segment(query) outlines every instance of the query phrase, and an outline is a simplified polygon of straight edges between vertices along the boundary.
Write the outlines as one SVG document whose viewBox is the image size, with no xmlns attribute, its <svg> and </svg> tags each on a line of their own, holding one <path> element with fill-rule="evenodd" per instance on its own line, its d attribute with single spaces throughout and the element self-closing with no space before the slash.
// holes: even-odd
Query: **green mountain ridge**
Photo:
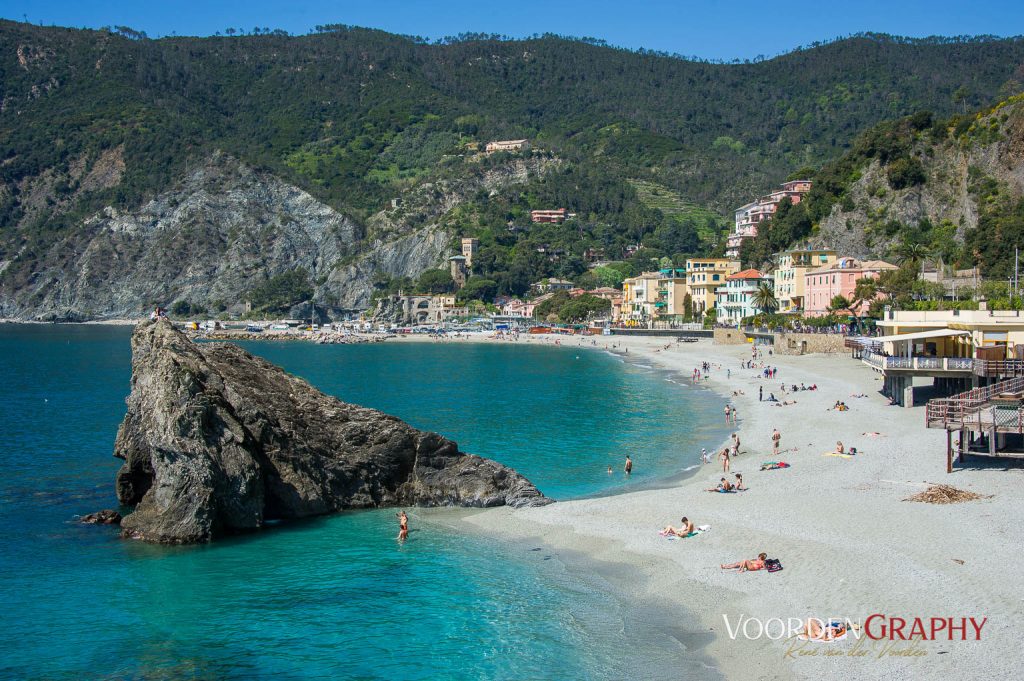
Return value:
<svg viewBox="0 0 1024 681">
<path fill-rule="evenodd" d="M 1004 279 L 1013 272 L 1014 247 L 1024 248 L 1024 95 L 1018 95 L 979 111 L 943 119 L 924 112 L 877 125 L 857 137 L 850 152 L 824 166 L 814 174 L 815 184 L 802 204 L 783 207 L 740 252 L 746 264 L 759 265 L 769 260 L 772 253 L 801 240 L 860 258 L 882 258 L 899 263 L 911 255 L 933 267 L 964 269 L 978 267 L 985 278 Z"/>
<path fill-rule="evenodd" d="M 30 300 L 24 289 L 46 262 L 75 262 L 88 240 L 82 227 L 107 210 L 134 214 L 223 151 L 257 172 L 303 190 L 355 225 L 320 270 L 370 262 L 381 233 L 398 240 L 436 226 L 451 240 L 473 234 L 483 241 L 478 274 L 495 279 L 501 292 L 520 293 L 537 277 L 580 273 L 584 248 L 595 247 L 616 259 L 628 244 L 643 242 L 655 258 L 714 250 L 733 207 L 767 191 L 793 171 L 842 156 L 858 132 L 880 121 L 927 108 L 942 117 L 1019 92 L 1024 81 L 1024 40 L 907 41 L 863 35 L 749 64 L 712 64 L 552 37 L 514 41 L 472 40 L 436 45 L 367 29 L 339 28 L 299 38 L 275 34 L 238 37 L 131 39 L 111 32 L 50 28 L 0 21 L 0 314 L 34 316 L 56 303 Z M 511 161 L 505 153 L 482 159 L 471 148 L 491 139 L 530 138 L 538 157 L 559 160 L 513 181 L 450 197 L 443 210 L 420 211 L 382 232 L 373 222 L 390 201 L 444 182 L 469 189 L 465 181 Z M 529 209 L 567 207 L 579 216 L 565 225 L 530 225 Z M 346 282 L 317 289 L 317 296 L 358 301 Z M 352 277 L 409 273 L 366 266 Z M 182 294 L 170 284 L 152 294 L 172 301 Z"/>
</svg>

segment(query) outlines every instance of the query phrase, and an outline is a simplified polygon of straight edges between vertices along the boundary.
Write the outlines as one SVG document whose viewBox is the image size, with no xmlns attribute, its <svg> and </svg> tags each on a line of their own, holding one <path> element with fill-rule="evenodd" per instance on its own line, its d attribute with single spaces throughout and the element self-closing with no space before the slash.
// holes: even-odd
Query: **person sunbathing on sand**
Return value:
<svg viewBox="0 0 1024 681">
<path fill-rule="evenodd" d="M 724 477 L 722 477 L 717 487 L 708 489 L 705 491 L 714 492 L 731 492 L 733 489 L 733 485 Z"/>
<path fill-rule="evenodd" d="M 761 552 L 756 559 L 750 560 L 745 560 L 730 564 L 722 564 L 719 568 L 728 570 L 733 569 L 737 569 L 741 572 L 750 571 L 757 571 L 765 568 L 765 562 L 767 558 L 767 553 Z"/>
<path fill-rule="evenodd" d="M 744 485 L 742 475 L 739 473 L 735 473 L 736 482 L 735 485 L 735 489 L 738 491 L 743 491 L 749 489 Z"/>
<path fill-rule="evenodd" d="M 662 531 L 662 534 L 669 536 L 675 536 L 685 538 L 694 533 L 694 524 L 686 517 L 681 518 L 681 525 L 678 529 L 670 525 L 665 527 Z"/>
<path fill-rule="evenodd" d="M 835 453 L 840 454 L 844 454 L 845 452 L 845 448 L 842 442 L 841 441 L 837 441 L 836 446 Z"/>
<path fill-rule="evenodd" d="M 884 434 L 883 434 L 879 432 L 866 432 L 862 433 L 863 436 L 872 437 L 884 437 Z"/>
<path fill-rule="evenodd" d="M 798 633 L 798 638 L 802 640 L 813 640 L 817 641 L 830 642 L 841 639 L 846 635 L 847 631 L 846 625 L 837 621 L 832 621 L 824 626 L 822 621 L 812 617 L 807 620 L 806 624 Z"/>
</svg>

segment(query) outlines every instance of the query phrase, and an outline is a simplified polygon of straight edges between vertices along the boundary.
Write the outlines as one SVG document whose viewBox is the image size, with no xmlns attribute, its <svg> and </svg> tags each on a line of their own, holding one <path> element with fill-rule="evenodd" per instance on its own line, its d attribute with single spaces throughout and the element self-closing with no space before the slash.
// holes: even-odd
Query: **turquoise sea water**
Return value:
<svg viewBox="0 0 1024 681">
<path fill-rule="evenodd" d="M 120 462 L 110 457 L 130 378 L 129 329 L 93 327 L 0 326 L 0 466 L 0 591 L 9 637 L 0 650 L 0 677 L 24 679 L 308 679 L 509 679 L 707 678 L 679 641 L 691 642 L 681 613 L 654 614 L 609 596 L 601 577 L 570 568 L 547 550 L 463 534 L 450 528 L 445 511 L 413 511 L 410 541 L 398 546 L 393 510 L 357 512 L 310 520 L 202 547 L 156 547 L 118 539 L 116 529 L 74 524 L 74 515 L 114 506 L 113 477 Z M 369 346 L 251 343 L 246 346 L 344 400 L 376 407 L 457 440 L 465 451 L 492 457 L 523 472 L 548 495 L 563 498 L 607 492 L 664 478 L 695 462 L 700 446 L 720 439 L 714 424 L 721 405 L 708 394 L 670 382 L 665 374 L 623 363 L 606 353 L 569 348 L 382 344 Z M 620 471 L 627 451 L 637 465 L 630 481 Z"/>
</svg>

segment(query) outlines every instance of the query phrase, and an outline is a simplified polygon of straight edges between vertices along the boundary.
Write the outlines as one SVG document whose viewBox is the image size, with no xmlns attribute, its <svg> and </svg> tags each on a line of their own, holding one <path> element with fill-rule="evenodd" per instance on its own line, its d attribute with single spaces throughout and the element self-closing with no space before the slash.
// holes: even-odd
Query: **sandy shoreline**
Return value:
<svg viewBox="0 0 1024 681">
<path fill-rule="evenodd" d="M 387 343 L 501 343 L 562 346 L 569 352 L 584 347 L 628 353 L 628 359 L 675 372 L 685 381 L 703 360 L 718 364 L 705 386 L 724 396 L 739 409 L 742 450 L 731 471 L 742 473 L 750 491 L 727 495 L 704 492 L 723 475 L 717 459 L 687 478 L 656 488 L 563 502 L 536 509 L 499 509 L 451 515 L 448 521 L 466 530 L 542 544 L 571 567 L 595 571 L 614 591 L 614 597 L 681 615 L 679 630 L 666 626 L 666 633 L 689 647 L 678 678 L 805 679 L 847 675 L 861 679 L 936 679 L 959 673 L 969 678 L 1009 678 L 1024 665 L 1016 617 L 1024 610 L 1024 578 L 1017 564 L 1023 541 L 1024 465 L 975 458 L 949 476 L 945 472 L 945 433 L 924 428 L 923 409 L 892 408 L 878 392 L 880 382 L 873 371 L 847 356 L 764 357 L 780 370 L 776 380 L 762 380 L 758 369 L 740 369 L 740 361 L 750 357 L 750 346 L 714 346 L 708 341 L 678 344 L 663 338 L 522 336 L 516 341 L 490 339 L 489 334 L 440 340 L 420 335 L 398 336 Z M 763 620 L 815 617 L 863 620 L 875 612 L 902 618 L 987 617 L 980 641 L 895 642 L 894 648 L 868 639 L 805 645 L 802 654 L 787 640 L 729 638 L 723 615 L 734 625 L 743 616 Z M 929 482 L 950 484 L 993 497 L 968 503 L 941 506 L 902 501 Z M 755 557 L 761 550 L 782 561 L 783 572 L 738 574 L 719 570 L 720 563 Z M 668 542 L 657 530 L 684 515 L 713 529 L 695 538 Z M 782 432 L 783 454 L 791 469 L 760 472 L 760 462 L 772 459 L 770 436 L 773 426 Z M 796 405 L 780 407 L 758 400 L 759 385 L 783 399 L 796 399 Z M 826 456 L 838 439 L 862 452 L 850 459 Z M 817 383 L 819 390 L 781 396 L 781 383 Z M 679 469 L 698 463 L 699 450 L 683 454 Z M 713 666 L 696 675 L 685 671 L 695 659 Z M 838 399 L 852 407 L 847 413 L 827 410 Z M 866 431 L 884 433 L 884 437 L 864 437 Z M 916 650 L 913 656 L 891 655 Z M 747 632 L 758 634 L 756 622 Z"/>
<path fill-rule="evenodd" d="M 779 372 L 777 380 L 764 381 L 759 370 L 740 369 L 740 361 L 749 357 L 749 346 L 713 346 L 709 341 L 665 347 L 666 339 L 601 337 L 597 347 L 615 343 L 632 358 L 688 376 L 703 360 L 721 364 L 706 385 L 726 396 L 739 409 L 742 452 L 731 467 L 742 474 L 751 491 L 727 495 L 704 492 L 723 475 L 718 461 L 670 487 L 564 502 L 537 509 L 501 509 L 466 516 L 464 523 L 478 530 L 538 542 L 600 564 L 620 564 L 622 579 L 615 587 L 623 594 L 695 615 L 716 638 L 694 654 L 710 656 L 725 678 L 827 678 L 836 672 L 860 678 L 937 678 L 956 672 L 974 677 L 1007 677 L 1024 664 L 1015 624 L 1024 604 L 1024 578 L 1015 567 L 1024 536 L 1020 523 L 1024 467 L 975 460 L 952 475 L 945 475 L 944 433 L 924 428 L 922 410 L 891 407 L 878 393 L 878 380 L 871 370 L 846 356 L 765 357 Z M 809 644 L 802 655 L 785 640 L 729 638 L 723 615 L 734 625 L 740 617 L 773 618 L 837 617 L 863 621 L 874 612 L 900 617 L 987 617 L 980 641 L 894 642 L 849 639 L 835 644 Z M 926 482 L 950 484 L 994 497 L 985 500 L 942 506 L 901 501 L 926 487 Z M 755 557 L 761 550 L 783 561 L 783 572 L 735 574 L 718 569 L 720 563 Z M 713 530 L 696 538 L 669 541 L 657 536 L 658 529 L 684 515 Z M 758 400 L 758 386 L 781 397 L 781 382 L 817 384 L 820 389 L 786 396 L 798 403 L 780 408 Z M 761 473 L 760 462 L 771 459 L 770 435 L 773 426 L 782 432 L 783 458 L 792 468 Z M 838 440 L 863 452 L 851 459 L 824 456 Z M 553 344 L 552 338 L 521 336 L 520 343 Z M 850 412 L 827 411 L 836 400 L 848 402 Z M 699 452 L 692 452 L 679 468 L 697 463 Z M 578 347 L 579 339 L 561 339 L 566 349 Z M 875 430 L 885 437 L 862 436 Z M 756 622 L 747 631 L 758 634 Z"/>
</svg>

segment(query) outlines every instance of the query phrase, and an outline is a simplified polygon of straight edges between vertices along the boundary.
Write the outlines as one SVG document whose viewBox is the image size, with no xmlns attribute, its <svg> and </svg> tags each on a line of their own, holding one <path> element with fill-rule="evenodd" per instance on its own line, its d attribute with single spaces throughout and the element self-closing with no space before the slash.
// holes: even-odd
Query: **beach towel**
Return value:
<svg viewBox="0 0 1024 681">
<path fill-rule="evenodd" d="M 789 463 L 783 462 L 764 462 L 761 466 L 761 470 L 772 470 L 791 467 Z"/>
<path fill-rule="evenodd" d="M 829 456 L 847 459 L 851 458 L 855 455 L 849 454 L 841 454 L 837 452 L 831 451 L 833 452 L 826 452 L 821 455 L 825 456 Z"/>
<path fill-rule="evenodd" d="M 696 527 L 695 531 L 686 535 L 686 538 L 693 537 L 706 532 L 710 531 L 711 527 L 710 525 L 702 525 Z M 664 530 L 657 533 L 661 536 L 669 540 L 675 540 L 681 538 L 675 535 L 666 533 Z"/>
</svg>

